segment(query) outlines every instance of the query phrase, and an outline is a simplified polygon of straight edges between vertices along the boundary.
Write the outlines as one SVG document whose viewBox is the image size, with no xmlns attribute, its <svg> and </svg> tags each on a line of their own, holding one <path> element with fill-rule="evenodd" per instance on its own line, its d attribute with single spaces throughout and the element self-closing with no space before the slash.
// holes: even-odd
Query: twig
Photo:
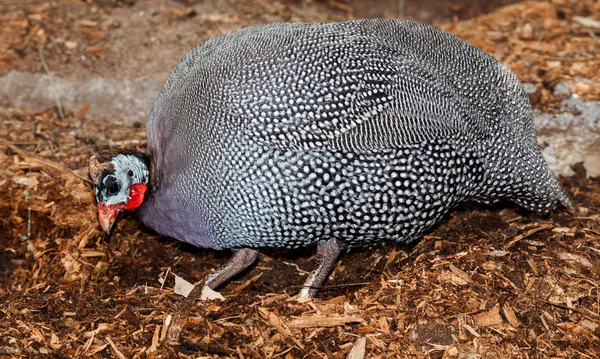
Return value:
<svg viewBox="0 0 600 359">
<path fill-rule="evenodd" d="M 566 310 L 575 312 L 595 322 L 600 322 L 600 316 L 595 314 L 596 313 L 587 313 L 583 311 L 576 308 L 569 307 L 558 303 L 554 303 L 547 300 L 543 300 L 527 296 L 526 297 L 548 305 L 560 308 Z"/>
<path fill-rule="evenodd" d="M 81 352 L 81 356 L 85 355 L 86 353 L 89 349 L 94 339 L 96 333 L 94 332 L 96 331 L 92 331 L 89 340 L 84 344 L 82 354 Z"/>
<path fill-rule="evenodd" d="M 598 235 L 600 235 L 600 232 L 592 230 L 592 229 L 587 228 L 583 228 L 582 231 L 587 232 Z"/>
<path fill-rule="evenodd" d="M 161 293 L 163 289 L 169 274 L 171 270 L 171 267 L 168 267 L 166 272 L 164 278 L 163 282 L 161 284 L 160 291 Z"/>
<path fill-rule="evenodd" d="M 21 146 L 30 145 L 38 145 L 39 143 L 39 141 L 8 141 L 4 139 L 0 139 L 0 143 L 7 145 Z M 581 217 L 584 219 L 589 219 L 586 217 Z"/>
<path fill-rule="evenodd" d="M 241 292 L 251 284 L 258 280 L 263 274 L 265 272 L 262 272 L 257 275 L 249 279 L 236 288 L 233 289 L 233 293 L 236 294 Z"/>
<path fill-rule="evenodd" d="M 305 18 L 309 18 L 313 21 L 320 22 L 325 22 L 326 20 L 325 18 L 319 15 L 290 5 L 287 6 L 297 15 L 299 15 Z"/>
<path fill-rule="evenodd" d="M 587 358 L 593 358 L 593 357 L 583 353 L 575 349 L 573 349 L 575 352 Z"/>
<path fill-rule="evenodd" d="M 219 318 L 213 321 L 214 322 L 223 322 L 230 321 L 232 319 L 240 319 L 245 317 L 242 315 L 238 315 L 236 316 L 231 316 L 227 317 Z"/>
<path fill-rule="evenodd" d="M 289 266 L 295 267 L 299 274 L 305 276 L 310 274 L 310 272 L 305 271 L 299 268 L 299 266 L 297 264 L 285 261 L 283 261 L 283 263 Z"/>
<path fill-rule="evenodd" d="M 67 172 L 71 174 L 88 183 L 93 184 L 91 180 L 76 173 L 72 170 L 67 167 L 61 162 L 57 163 L 36 155 L 37 154 L 27 151 L 23 150 L 15 146 L 11 145 L 5 146 L 9 148 L 14 152 L 23 156 L 28 164 L 32 164 L 35 166 L 46 167 L 59 172 Z"/>
<path fill-rule="evenodd" d="M 517 216 L 517 217 L 507 220 L 506 223 L 510 223 L 518 221 L 522 219 L 522 216 Z"/>
<path fill-rule="evenodd" d="M 327 344 L 321 340 L 317 340 L 318 343 L 320 344 L 324 351 L 328 359 L 334 359 L 333 353 L 331 351 Z"/>
<path fill-rule="evenodd" d="M 31 203 L 33 195 L 32 177 L 31 166 L 29 166 L 28 177 L 29 184 L 28 203 L 28 212 L 27 231 L 27 235 L 28 249 L 31 245 Z"/>
<path fill-rule="evenodd" d="M 125 357 L 118 349 L 115 344 L 109 336 L 106 336 L 105 338 L 113 350 L 116 356 L 120 359 L 125 359 Z"/>
<path fill-rule="evenodd" d="M 312 286 L 309 288 L 315 288 L 321 290 L 349 287 L 360 286 L 365 286 L 373 283 L 371 282 L 357 282 L 353 283 L 339 284 L 334 285 L 316 286 Z M 290 286 L 285 289 L 292 289 L 303 288 L 303 286 L 301 285 L 298 285 L 294 286 Z"/>
<path fill-rule="evenodd" d="M 131 140 L 115 141 L 110 141 L 109 144 L 111 146 L 118 146 L 137 145 L 147 145 L 147 141 L 146 140 L 142 140 L 132 139 Z"/>
<path fill-rule="evenodd" d="M 38 37 L 37 41 L 38 49 L 38 55 L 43 66 L 45 71 L 49 78 L 51 87 L 53 89 L 52 94 L 54 98 L 57 105 L 60 117 L 63 122 L 65 120 L 63 111 L 61 103 L 58 95 L 56 89 L 54 82 L 53 77 L 50 72 L 49 68 L 44 58 L 42 49 L 42 45 Z"/>
<path fill-rule="evenodd" d="M 523 234 L 517 236 L 510 242 L 504 247 L 504 250 L 507 250 L 518 242 L 530 236 L 539 231 L 551 228 L 553 228 L 553 224 L 546 224 L 541 226 L 533 228 L 529 230 Z"/>
<path fill-rule="evenodd" d="M 565 57 L 545 57 L 544 59 L 547 61 L 555 61 L 574 62 L 580 62 L 591 61 L 596 59 L 596 57 L 592 56 L 588 56 L 590 57 L 582 57 L 578 58 L 572 57 L 573 58 Z"/>
</svg>

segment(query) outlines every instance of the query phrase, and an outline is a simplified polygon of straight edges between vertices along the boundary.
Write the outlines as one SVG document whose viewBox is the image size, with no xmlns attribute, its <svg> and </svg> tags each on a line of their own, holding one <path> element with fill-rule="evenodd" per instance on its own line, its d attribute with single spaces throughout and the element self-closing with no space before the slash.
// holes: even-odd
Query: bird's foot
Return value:
<svg viewBox="0 0 600 359">
<path fill-rule="evenodd" d="M 193 304 L 203 296 L 205 285 L 205 279 L 195 286 L 185 299 L 180 304 L 177 308 L 170 326 L 167 332 L 166 339 L 169 344 L 178 344 L 180 335 L 188 320 Z"/>
</svg>

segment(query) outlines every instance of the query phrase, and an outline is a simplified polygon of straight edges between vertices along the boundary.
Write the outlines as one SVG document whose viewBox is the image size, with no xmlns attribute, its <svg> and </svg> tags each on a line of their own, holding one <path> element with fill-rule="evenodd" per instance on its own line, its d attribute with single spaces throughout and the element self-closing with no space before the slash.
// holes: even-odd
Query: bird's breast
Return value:
<svg viewBox="0 0 600 359">
<path fill-rule="evenodd" d="M 139 210 L 140 219 L 144 222 L 144 224 L 160 234 L 180 240 L 202 248 L 215 248 L 214 236 L 209 226 L 203 219 L 203 217 L 194 206 L 187 205 L 176 191 L 169 189 L 160 189 L 152 193 Z"/>
</svg>

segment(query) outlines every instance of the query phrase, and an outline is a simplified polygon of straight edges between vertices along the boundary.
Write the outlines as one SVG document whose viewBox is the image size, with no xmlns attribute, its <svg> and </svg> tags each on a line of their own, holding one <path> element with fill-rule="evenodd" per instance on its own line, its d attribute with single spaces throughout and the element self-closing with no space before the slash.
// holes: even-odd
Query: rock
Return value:
<svg viewBox="0 0 600 359">
<path fill-rule="evenodd" d="M 90 78 L 78 81 L 53 77 L 53 86 L 48 75 L 36 73 L 23 73 L 15 71 L 11 71 L 0 78 L 0 103 L 9 103 L 9 106 L 20 108 L 26 110 L 38 110 L 56 106 L 55 97 L 57 94 L 64 109 L 80 109 L 86 102 L 90 101 L 90 106 L 86 113 L 86 117 L 100 119 L 120 119 L 134 121 L 146 120 L 162 84 L 150 78 L 120 79 L 108 78 Z"/>
<path fill-rule="evenodd" d="M 76 41 L 65 41 L 65 47 L 70 50 L 77 48 L 78 44 Z"/>
<path fill-rule="evenodd" d="M 582 88 L 583 84 L 587 88 L 600 87 L 600 83 L 584 79 L 576 79 L 575 82 L 558 83 L 555 87 L 555 95 L 566 97 L 561 103 L 560 114 L 538 113 L 534 114 L 534 124 L 538 132 L 538 140 L 543 149 L 543 153 L 553 173 L 569 176 L 574 174 L 571 165 L 582 162 L 588 177 L 600 177 L 600 101 L 583 101 L 577 93 L 571 93 L 572 89 Z"/>
</svg>

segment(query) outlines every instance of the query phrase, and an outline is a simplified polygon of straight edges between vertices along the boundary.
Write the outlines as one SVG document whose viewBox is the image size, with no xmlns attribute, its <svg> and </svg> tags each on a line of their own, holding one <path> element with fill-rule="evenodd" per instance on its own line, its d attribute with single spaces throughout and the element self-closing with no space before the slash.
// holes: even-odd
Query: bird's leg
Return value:
<svg viewBox="0 0 600 359">
<path fill-rule="evenodd" d="M 187 322 L 190 312 L 195 301 L 201 298 L 204 286 L 214 289 L 225 282 L 235 275 L 242 271 L 252 264 L 258 258 L 258 251 L 253 249 L 243 248 L 234 252 L 234 254 L 225 265 L 219 268 L 214 272 L 206 276 L 202 282 L 198 283 L 185 299 L 180 303 L 173 319 L 172 323 L 167 332 L 167 337 L 170 342 L 178 342 L 180 334 Z"/>
<path fill-rule="evenodd" d="M 225 265 L 219 268 L 214 272 L 205 277 L 204 284 L 213 290 L 225 282 L 251 265 L 257 258 L 259 253 L 257 250 L 248 248 L 243 248 L 234 252 L 234 254 Z"/>
<path fill-rule="evenodd" d="M 315 260 L 315 269 L 311 272 L 299 294 L 299 299 L 312 298 L 317 294 L 319 287 L 323 284 L 334 267 L 337 259 L 343 248 L 339 241 L 335 239 L 332 239 L 318 245 Z"/>
</svg>

